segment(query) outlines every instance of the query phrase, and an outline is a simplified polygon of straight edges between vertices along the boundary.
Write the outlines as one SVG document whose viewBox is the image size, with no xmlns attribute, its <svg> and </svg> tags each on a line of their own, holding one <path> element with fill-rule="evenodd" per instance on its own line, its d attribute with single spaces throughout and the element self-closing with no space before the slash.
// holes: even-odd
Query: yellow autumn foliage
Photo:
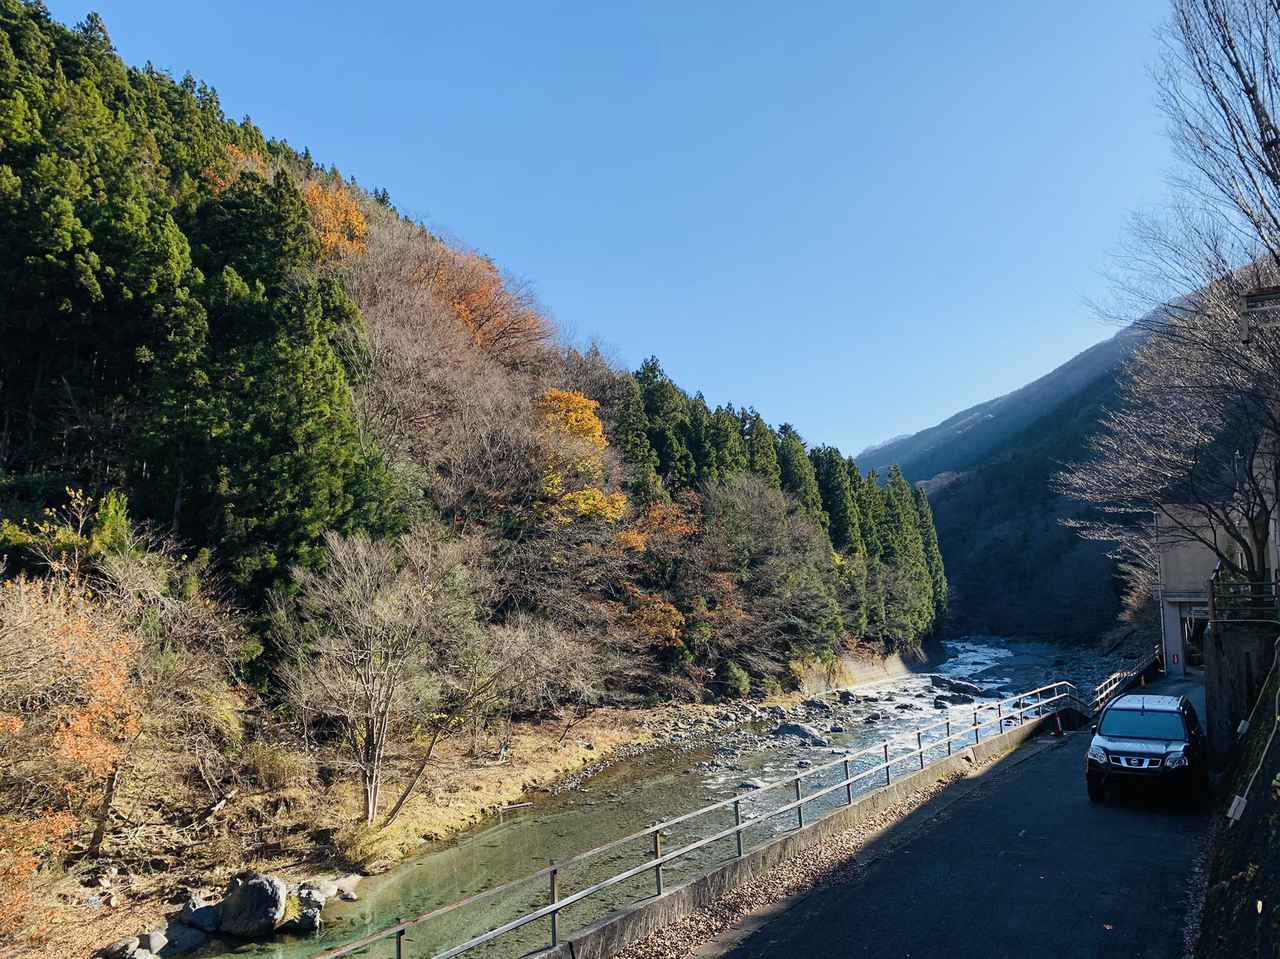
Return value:
<svg viewBox="0 0 1280 959">
<path fill-rule="evenodd" d="M 311 180 L 304 186 L 303 195 L 309 210 L 311 221 L 320 243 L 323 256 L 327 258 L 363 254 L 366 250 L 365 238 L 367 231 L 367 225 L 363 215 L 350 193 L 340 185 L 330 185 Z"/>
<path fill-rule="evenodd" d="M 548 468 L 543 478 L 543 492 L 551 502 L 549 513 L 558 521 L 567 523 L 577 519 L 597 518 L 612 523 L 621 519 L 627 510 L 627 498 L 620 492 L 608 492 L 602 487 L 604 471 L 601 453 L 607 446 L 602 423 L 597 414 L 598 403 L 579 392 L 550 388 L 544 392 L 537 405 L 538 420 L 548 438 Z"/>
</svg>

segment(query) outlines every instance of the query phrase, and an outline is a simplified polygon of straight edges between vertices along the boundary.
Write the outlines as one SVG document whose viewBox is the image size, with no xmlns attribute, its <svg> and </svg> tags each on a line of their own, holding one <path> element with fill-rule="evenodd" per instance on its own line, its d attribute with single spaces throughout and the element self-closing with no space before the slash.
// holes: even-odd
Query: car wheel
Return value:
<svg viewBox="0 0 1280 959">
<path fill-rule="evenodd" d="M 1094 802 L 1104 802 L 1105 796 L 1104 787 L 1102 783 L 1096 783 L 1092 781 L 1087 781 L 1087 788 L 1089 799 Z"/>
</svg>

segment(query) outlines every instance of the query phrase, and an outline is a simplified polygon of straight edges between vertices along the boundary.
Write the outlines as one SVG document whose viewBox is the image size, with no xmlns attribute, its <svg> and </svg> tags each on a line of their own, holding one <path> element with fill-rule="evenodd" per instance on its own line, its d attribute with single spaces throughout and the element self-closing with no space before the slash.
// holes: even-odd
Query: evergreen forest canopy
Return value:
<svg viewBox="0 0 1280 959">
<path fill-rule="evenodd" d="M 452 245 L 396 212 L 385 190 L 369 191 L 252 124 L 228 120 L 209 86 L 120 61 L 98 16 L 66 29 L 38 1 L 0 0 L 0 664 L 0 854 L 13 881 L 0 894 L 0 939 L 35 922 L 33 878 L 40 863 L 109 846 L 123 807 L 137 814 L 157 796 L 138 772 L 151 754 L 173 815 L 194 813 L 240 782 L 290 782 L 278 723 L 271 742 L 259 738 L 266 715 L 284 716 L 306 759 L 357 774 L 363 792 L 363 828 L 385 828 L 406 808 L 440 738 L 469 732 L 473 754 L 510 733 L 510 719 L 655 697 L 718 698 L 775 692 L 854 647 L 913 650 L 947 612 L 947 586 L 928 500 L 893 468 L 883 483 L 833 447 L 809 447 L 792 426 L 771 427 L 754 409 L 715 408 L 678 387 L 652 358 L 631 374 L 595 351 L 564 348 L 530 291 L 480 254 Z M 390 782 L 400 795 L 388 812 L 381 791 Z"/>
</svg>

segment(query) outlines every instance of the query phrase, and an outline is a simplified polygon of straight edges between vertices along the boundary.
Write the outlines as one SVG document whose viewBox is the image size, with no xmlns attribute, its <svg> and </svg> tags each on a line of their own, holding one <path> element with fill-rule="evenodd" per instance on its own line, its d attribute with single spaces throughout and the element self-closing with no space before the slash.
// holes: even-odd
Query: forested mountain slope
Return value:
<svg viewBox="0 0 1280 959">
<path fill-rule="evenodd" d="M 211 87 L 120 61 L 100 17 L 67 29 L 38 2 L 0 1 L 0 664 L 0 944 L 42 918 L 34 907 L 70 861 L 93 862 L 126 824 L 194 821 L 229 797 L 289 788 L 330 825 L 336 850 L 351 864 L 374 858 L 402 810 L 431 805 L 435 748 L 458 736 L 475 762 L 505 756 L 515 719 L 575 721 L 592 705 L 774 693 L 853 648 L 916 649 L 947 609 L 947 584 L 929 503 L 893 468 L 884 483 L 831 446 L 809 446 L 792 425 L 771 426 L 753 408 L 710 407 L 648 360 L 635 372 L 611 366 L 598 351 L 566 349 L 528 289 L 479 252 L 451 244 L 397 211 L 386 190 L 368 190 L 251 122 L 228 120 Z M 214 870 L 249 860 L 276 841 L 274 814 L 178 856 Z"/>
<path fill-rule="evenodd" d="M 1017 391 L 959 413 L 936 426 L 863 454 L 860 461 L 869 466 L 889 460 L 900 460 L 904 474 L 929 489 L 944 559 L 952 585 L 952 629 L 1082 640 L 1109 626 L 1119 608 L 1119 585 L 1103 545 L 1085 540 L 1061 524 L 1064 519 L 1079 515 L 1084 507 L 1054 493 L 1051 480 L 1063 464 L 1086 456 L 1085 443 L 1104 409 L 1116 402 L 1119 374 L 1142 335 L 1129 327 Z"/>
</svg>

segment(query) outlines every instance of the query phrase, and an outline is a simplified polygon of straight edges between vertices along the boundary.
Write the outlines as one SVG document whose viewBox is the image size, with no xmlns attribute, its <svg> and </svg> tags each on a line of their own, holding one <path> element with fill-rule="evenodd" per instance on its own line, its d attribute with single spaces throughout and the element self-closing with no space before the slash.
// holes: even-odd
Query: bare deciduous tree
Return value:
<svg viewBox="0 0 1280 959">
<path fill-rule="evenodd" d="M 361 533 L 347 538 L 332 532 L 326 536 L 327 563 L 323 572 L 295 571 L 299 592 L 296 614 L 278 613 L 278 636 L 289 657 L 286 683 L 290 699 L 303 714 L 338 724 L 347 763 L 358 772 L 362 786 L 365 823 L 372 824 L 376 818 L 388 747 L 394 735 L 435 709 L 439 699 L 439 676 L 451 636 L 468 625 L 472 615 L 459 546 L 434 532 L 419 527 L 395 543 L 374 542 Z"/>
</svg>

